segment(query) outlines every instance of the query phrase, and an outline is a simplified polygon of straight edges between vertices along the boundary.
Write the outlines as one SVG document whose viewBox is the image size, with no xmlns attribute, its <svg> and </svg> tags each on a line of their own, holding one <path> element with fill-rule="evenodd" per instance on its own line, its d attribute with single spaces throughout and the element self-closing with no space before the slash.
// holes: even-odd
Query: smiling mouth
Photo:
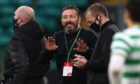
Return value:
<svg viewBox="0 0 140 84">
<path fill-rule="evenodd" d="M 73 24 L 69 24 L 65 26 L 67 27 L 65 28 L 71 28 L 75 26 Z"/>
</svg>

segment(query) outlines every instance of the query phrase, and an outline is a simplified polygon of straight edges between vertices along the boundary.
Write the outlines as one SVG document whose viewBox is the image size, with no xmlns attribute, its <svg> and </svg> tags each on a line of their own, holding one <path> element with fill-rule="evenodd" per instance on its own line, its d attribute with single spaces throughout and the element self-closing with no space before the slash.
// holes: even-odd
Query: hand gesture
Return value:
<svg viewBox="0 0 140 84">
<path fill-rule="evenodd" d="M 86 52 L 89 48 L 85 42 L 83 40 L 79 39 L 78 39 L 76 43 L 76 48 L 73 48 L 74 51 L 79 52 Z"/>
<path fill-rule="evenodd" d="M 73 60 L 75 61 L 71 62 L 74 64 L 72 65 L 78 68 L 84 68 L 86 63 L 87 63 L 87 59 L 83 56 L 79 55 L 75 55 L 75 58 Z"/>
<path fill-rule="evenodd" d="M 57 49 L 58 47 L 56 44 L 56 42 L 54 38 L 49 36 L 48 37 L 45 41 L 45 48 L 50 51 L 53 51 Z"/>
</svg>

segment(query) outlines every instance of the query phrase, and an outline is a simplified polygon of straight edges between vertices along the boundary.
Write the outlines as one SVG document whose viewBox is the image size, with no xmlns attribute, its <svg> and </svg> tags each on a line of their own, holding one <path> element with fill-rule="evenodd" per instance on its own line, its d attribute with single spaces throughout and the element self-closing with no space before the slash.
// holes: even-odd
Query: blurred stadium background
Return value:
<svg viewBox="0 0 140 84">
<path fill-rule="evenodd" d="M 14 12 L 16 9 L 18 7 L 22 5 L 26 5 L 30 6 L 34 9 L 36 14 L 36 18 L 40 23 L 42 26 L 46 31 L 47 35 L 52 35 L 53 33 L 54 32 L 59 30 L 62 29 L 60 20 L 61 16 L 61 11 L 62 7 L 68 4 L 72 4 L 77 6 L 80 10 L 82 18 L 82 21 L 81 26 L 83 27 L 87 27 L 87 24 L 84 18 L 83 14 L 87 7 L 91 4 L 95 2 L 100 2 L 104 4 L 107 8 L 109 12 L 110 16 L 111 19 L 115 21 L 118 25 L 120 29 L 122 29 L 124 28 L 123 19 L 123 11 L 124 5 L 126 1 L 127 0 L 0 0 L 0 76 L 1 78 L 4 70 L 3 67 L 3 60 L 6 55 L 6 48 L 13 33 L 13 18 Z M 52 70 L 55 69 L 55 63 L 56 62 L 52 61 Z M 48 84 L 53 84 L 53 82 L 51 82 Z"/>
</svg>

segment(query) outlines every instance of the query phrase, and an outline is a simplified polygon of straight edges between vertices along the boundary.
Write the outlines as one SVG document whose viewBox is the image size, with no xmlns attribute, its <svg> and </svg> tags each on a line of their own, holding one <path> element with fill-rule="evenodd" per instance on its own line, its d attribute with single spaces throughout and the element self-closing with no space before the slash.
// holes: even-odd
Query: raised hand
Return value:
<svg viewBox="0 0 140 84">
<path fill-rule="evenodd" d="M 45 48 L 50 51 L 53 51 L 57 49 L 58 47 L 56 44 L 56 42 L 54 38 L 49 36 L 48 37 L 45 41 Z"/>
<path fill-rule="evenodd" d="M 79 39 L 78 39 L 76 43 L 76 48 L 73 48 L 74 51 L 79 52 L 86 52 L 89 48 L 85 42 L 83 40 Z"/>
</svg>

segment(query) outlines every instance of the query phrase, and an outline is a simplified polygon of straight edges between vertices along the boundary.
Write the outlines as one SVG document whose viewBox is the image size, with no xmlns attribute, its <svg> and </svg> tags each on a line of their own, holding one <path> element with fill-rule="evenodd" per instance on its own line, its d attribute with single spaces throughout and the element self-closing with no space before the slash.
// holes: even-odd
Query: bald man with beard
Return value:
<svg viewBox="0 0 140 84">
<path fill-rule="evenodd" d="M 35 16 L 34 11 L 31 7 L 25 6 L 21 6 L 15 11 L 14 20 L 14 34 L 12 37 L 10 42 L 8 46 L 8 55 L 5 62 L 5 71 L 4 76 L 5 78 L 3 82 L 5 84 L 44 84 L 43 79 L 44 74 L 47 68 L 47 66 L 41 63 L 38 63 L 37 61 L 40 56 L 40 53 L 42 49 L 41 41 L 44 35 L 44 32 L 40 26 L 35 20 Z"/>
</svg>

